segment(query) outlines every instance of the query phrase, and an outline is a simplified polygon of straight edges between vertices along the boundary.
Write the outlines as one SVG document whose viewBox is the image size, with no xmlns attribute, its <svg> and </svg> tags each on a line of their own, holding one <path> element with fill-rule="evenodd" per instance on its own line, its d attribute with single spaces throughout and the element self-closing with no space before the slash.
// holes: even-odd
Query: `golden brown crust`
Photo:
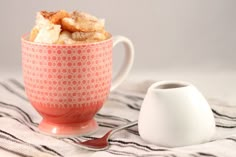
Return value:
<svg viewBox="0 0 236 157">
<path fill-rule="evenodd" d="M 76 11 L 71 14 L 71 17 L 65 18 L 63 18 L 61 22 L 62 28 L 64 30 L 66 30 L 72 32 L 93 32 L 100 31 L 104 29 L 104 22 L 103 24 L 102 20 L 98 20 L 97 18 L 86 13 L 80 12 L 76 12 Z"/>
<path fill-rule="evenodd" d="M 70 17 L 69 13 L 64 10 L 59 10 L 61 11 L 52 12 L 42 11 L 40 12 L 42 16 L 46 19 L 47 19 L 54 24 L 60 24 L 62 19 L 66 17 Z"/>
<path fill-rule="evenodd" d="M 65 18 L 61 20 L 61 24 L 62 30 L 68 31 L 71 32 L 76 32 L 79 30 L 77 29 L 76 29 L 75 25 L 72 24 L 65 19 L 67 18 Z"/>
<path fill-rule="evenodd" d="M 61 22 L 62 28 L 64 30 L 66 30 L 72 32 L 93 32 L 98 31 L 104 29 L 104 28 L 96 23 L 90 21 L 90 22 L 83 20 L 78 21 L 80 22 L 75 22 L 75 23 L 69 18 L 63 18 Z"/>
<path fill-rule="evenodd" d="M 76 41 L 83 41 L 87 39 L 92 37 L 94 34 L 94 32 L 75 32 L 73 33 L 72 34 L 72 39 Z"/>
</svg>

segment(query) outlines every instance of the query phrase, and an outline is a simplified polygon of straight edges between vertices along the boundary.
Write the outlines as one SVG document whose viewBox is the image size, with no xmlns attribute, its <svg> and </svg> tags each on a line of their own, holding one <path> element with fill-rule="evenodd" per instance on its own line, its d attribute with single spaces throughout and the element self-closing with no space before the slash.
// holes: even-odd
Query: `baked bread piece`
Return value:
<svg viewBox="0 0 236 157">
<path fill-rule="evenodd" d="M 71 32 L 67 31 L 62 31 L 59 36 L 59 38 L 57 42 L 57 44 L 75 44 L 76 42 L 76 41 L 72 39 L 72 35 Z"/>
<path fill-rule="evenodd" d="M 56 24 L 61 24 L 61 21 L 63 18 L 70 17 L 69 13 L 64 10 L 58 10 L 60 11 L 53 12 L 41 11 L 40 13 L 44 18 L 49 20 L 51 23 Z"/>
<path fill-rule="evenodd" d="M 87 42 L 95 42 L 105 40 L 109 38 L 110 34 L 106 32 L 104 26 L 105 20 L 96 18 L 96 17 L 86 13 L 82 12 L 75 11 L 71 13 L 69 13 L 64 10 L 58 10 L 60 11 L 53 12 L 41 11 L 37 13 L 36 20 L 36 24 L 31 31 L 29 38 L 30 41 L 43 43 L 58 44 L 73 44 Z"/>
<path fill-rule="evenodd" d="M 31 41 L 45 43 L 55 43 L 58 39 L 59 35 L 61 31 L 61 20 L 66 17 L 67 17 L 71 16 L 66 11 L 62 10 L 54 12 L 41 11 L 37 13 L 36 18 L 36 24 L 32 30 L 31 31 L 29 39 Z"/>
<path fill-rule="evenodd" d="M 65 30 L 72 32 L 91 32 L 100 31 L 104 29 L 105 20 L 103 19 L 99 19 L 94 16 L 91 15 L 83 12 L 79 12 L 75 11 L 70 15 L 72 16 L 65 18 L 63 18 L 61 23 L 62 25 L 62 29 Z"/>
</svg>

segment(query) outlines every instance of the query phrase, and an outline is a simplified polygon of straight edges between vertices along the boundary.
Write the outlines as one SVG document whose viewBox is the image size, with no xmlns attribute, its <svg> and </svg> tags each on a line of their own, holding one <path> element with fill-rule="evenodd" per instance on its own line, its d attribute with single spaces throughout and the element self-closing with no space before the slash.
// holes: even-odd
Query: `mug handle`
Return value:
<svg viewBox="0 0 236 157">
<path fill-rule="evenodd" d="M 124 80 L 127 76 L 129 72 L 130 71 L 134 61 L 134 47 L 131 41 L 127 38 L 123 36 L 117 36 L 113 37 L 113 49 L 118 43 L 122 43 L 124 45 L 125 49 L 125 59 L 120 69 L 120 70 L 114 78 L 113 77 L 112 84 L 110 90 L 111 91 L 112 91 L 120 85 Z"/>
</svg>

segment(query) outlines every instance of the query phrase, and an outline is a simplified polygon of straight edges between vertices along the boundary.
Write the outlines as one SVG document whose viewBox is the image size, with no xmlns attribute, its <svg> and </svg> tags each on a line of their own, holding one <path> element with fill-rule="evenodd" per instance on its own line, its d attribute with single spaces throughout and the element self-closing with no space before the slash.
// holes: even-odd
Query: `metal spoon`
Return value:
<svg viewBox="0 0 236 157">
<path fill-rule="evenodd" d="M 81 142 L 81 141 L 74 143 L 72 143 L 79 147 L 84 149 L 89 150 L 95 151 L 104 150 L 108 149 L 110 145 L 108 141 L 112 134 L 113 134 L 121 130 L 137 125 L 138 121 L 135 121 L 131 122 L 125 125 L 121 126 L 118 127 L 113 129 L 113 130 L 108 131 L 103 137 L 94 139 Z"/>
</svg>

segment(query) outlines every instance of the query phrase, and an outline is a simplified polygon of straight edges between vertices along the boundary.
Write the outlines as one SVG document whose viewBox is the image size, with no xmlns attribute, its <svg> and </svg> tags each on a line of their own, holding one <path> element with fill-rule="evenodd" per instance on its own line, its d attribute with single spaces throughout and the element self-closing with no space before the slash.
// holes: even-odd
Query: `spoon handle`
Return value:
<svg viewBox="0 0 236 157">
<path fill-rule="evenodd" d="M 113 129 L 114 130 L 110 131 L 109 137 L 113 134 L 123 129 L 124 129 L 134 126 L 138 124 L 138 120 L 131 122 L 125 125 L 123 125 Z"/>
</svg>

